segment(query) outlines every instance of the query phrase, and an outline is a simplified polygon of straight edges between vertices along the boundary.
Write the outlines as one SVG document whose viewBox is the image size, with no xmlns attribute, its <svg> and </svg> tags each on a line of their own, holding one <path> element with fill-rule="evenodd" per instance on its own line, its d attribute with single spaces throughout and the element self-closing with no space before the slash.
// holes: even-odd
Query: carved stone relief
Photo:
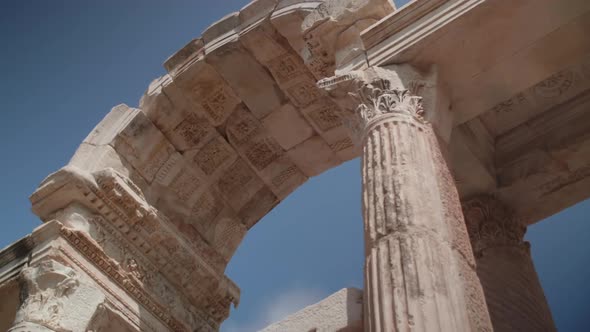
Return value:
<svg viewBox="0 0 590 332">
<path fill-rule="evenodd" d="M 420 123 L 425 123 L 425 118 L 422 97 L 416 94 L 423 84 L 418 77 L 402 78 L 403 72 L 389 71 L 379 68 L 372 68 L 365 71 L 353 71 L 348 74 L 325 79 L 318 82 L 319 86 L 329 91 L 341 108 L 337 114 L 344 125 L 349 131 L 353 142 L 357 145 L 361 144 L 366 129 L 391 116 L 395 116 L 401 121 L 416 120 Z"/>
<path fill-rule="evenodd" d="M 590 62 L 586 61 L 580 64 L 569 67 L 557 72 L 534 85 L 497 104 L 482 115 L 483 120 L 494 130 L 496 135 L 505 133 L 532 118 L 546 111 L 552 107 L 573 98 L 577 95 L 590 88 L 590 77 L 586 72 L 587 68 L 590 68 Z"/>
<path fill-rule="evenodd" d="M 336 66 L 342 66 L 346 61 L 362 55 L 364 47 L 360 39 L 360 32 L 372 22 L 376 22 L 394 10 L 391 2 L 384 0 L 354 0 L 342 1 L 332 0 L 323 2 L 305 18 L 302 24 L 303 37 L 305 45 L 301 55 L 306 65 L 318 80 L 335 75 Z"/>
<path fill-rule="evenodd" d="M 224 139 L 218 136 L 207 143 L 202 149 L 197 152 L 193 158 L 193 162 L 207 175 L 211 175 L 219 169 L 223 165 L 227 164 L 232 158 L 234 154 L 230 146 L 226 143 Z"/>
<path fill-rule="evenodd" d="M 20 332 L 32 330 L 39 331 L 81 331 L 90 320 L 98 305 L 104 301 L 104 295 L 88 280 L 73 269 L 53 260 L 48 259 L 26 268 L 20 273 L 23 284 L 22 291 L 22 302 L 16 316 L 15 325 L 8 331 L 15 332 Z"/>
<path fill-rule="evenodd" d="M 188 64 L 186 70 L 173 76 L 175 82 L 183 92 L 187 99 L 191 101 L 191 105 L 197 106 L 197 111 L 207 118 L 213 126 L 217 126 L 223 123 L 229 116 L 232 112 L 235 106 L 241 102 L 233 90 L 227 84 L 221 76 L 216 72 L 214 68 L 207 64 L 202 59 L 192 63 Z"/>
<path fill-rule="evenodd" d="M 503 203 L 493 196 L 485 195 L 472 198 L 463 203 L 463 212 L 467 226 L 473 249 L 475 255 L 479 256 L 483 254 L 487 248 L 501 246 L 511 246 L 520 247 L 528 249 L 528 243 L 523 241 L 524 235 L 526 231 L 526 227 L 519 219 L 515 218 L 514 212 Z"/>
</svg>

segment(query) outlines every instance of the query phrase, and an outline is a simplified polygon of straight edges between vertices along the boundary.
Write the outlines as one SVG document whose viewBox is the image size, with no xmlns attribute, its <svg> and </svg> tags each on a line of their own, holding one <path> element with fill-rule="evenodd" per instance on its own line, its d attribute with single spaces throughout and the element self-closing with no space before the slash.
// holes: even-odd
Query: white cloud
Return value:
<svg viewBox="0 0 590 332">
<path fill-rule="evenodd" d="M 294 313 L 310 305 L 318 302 L 326 296 L 323 292 L 309 289 L 290 289 L 274 297 L 269 301 L 260 305 L 259 313 L 256 317 L 252 317 L 251 321 L 237 327 L 236 323 L 229 320 L 222 325 L 221 332 L 253 332 L 258 331 L 267 326 L 278 321 L 282 320 L 289 315 Z"/>
</svg>

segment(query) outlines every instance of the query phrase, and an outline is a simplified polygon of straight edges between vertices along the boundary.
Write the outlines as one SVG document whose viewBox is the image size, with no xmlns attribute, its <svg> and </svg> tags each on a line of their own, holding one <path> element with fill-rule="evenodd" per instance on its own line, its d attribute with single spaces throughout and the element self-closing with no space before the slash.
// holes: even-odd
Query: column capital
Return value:
<svg viewBox="0 0 590 332">
<path fill-rule="evenodd" d="M 524 240 L 526 229 L 521 220 L 516 217 L 513 210 L 498 199 L 491 195 L 480 195 L 472 198 L 462 203 L 463 211 L 473 249 L 476 256 L 480 256 L 486 248 L 505 246 L 519 247 L 528 250 L 529 245 Z"/>
<path fill-rule="evenodd" d="M 69 266 L 50 257 L 46 256 L 21 270 L 20 279 L 22 285 L 21 294 L 21 303 L 16 315 L 14 325 L 7 331 L 14 332 L 37 331 L 48 331 L 82 330 L 94 314 L 98 305 L 104 302 L 105 298 L 101 291 L 91 282 L 80 273 Z"/>
<path fill-rule="evenodd" d="M 432 67 L 428 72 L 423 72 L 409 65 L 393 65 L 385 67 L 373 67 L 363 70 L 358 70 L 320 80 L 318 86 L 328 92 L 330 96 L 340 107 L 342 111 L 339 115 L 342 119 L 344 124 L 348 127 L 355 142 L 360 145 L 364 137 L 376 124 L 395 119 L 419 125 L 430 122 L 437 131 L 444 133 L 440 136 L 446 137 L 451 123 L 447 107 L 440 107 L 443 99 L 437 86 L 437 77 L 436 67 Z"/>
<path fill-rule="evenodd" d="M 378 79 L 371 82 L 362 81 L 358 82 L 359 87 L 356 92 L 351 92 L 351 96 L 358 100 L 358 105 L 355 110 L 357 120 L 362 128 L 368 130 L 372 124 L 383 120 L 391 116 L 406 117 L 410 120 L 415 120 L 421 123 L 424 123 L 424 109 L 422 103 L 422 97 L 414 95 L 409 89 L 403 89 L 392 87 L 392 82 L 386 79 Z"/>
</svg>

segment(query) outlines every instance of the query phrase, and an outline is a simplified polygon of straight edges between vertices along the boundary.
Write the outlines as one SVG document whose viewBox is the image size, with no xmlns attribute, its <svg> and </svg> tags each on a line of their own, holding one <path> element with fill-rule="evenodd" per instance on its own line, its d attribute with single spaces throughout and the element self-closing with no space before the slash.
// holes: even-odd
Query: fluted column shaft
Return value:
<svg viewBox="0 0 590 332">
<path fill-rule="evenodd" d="M 526 228 L 508 207 L 498 200 L 490 196 L 480 196 L 465 202 L 463 206 L 465 216 L 477 263 L 477 271 L 483 287 L 495 332 L 520 331 L 556 331 L 549 307 L 533 264 L 530 252 L 530 243 L 523 241 Z"/>
<path fill-rule="evenodd" d="M 421 97 L 405 86 L 428 87 L 429 82 L 413 80 L 407 83 L 399 72 L 379 68 L 372 69 L 319 83 L 325 86 L 332 83 L 342 86 L 347 78 L 354 83 L 348 85 L 346 95 L 341 93 L 348 101 L 339 103 L 351 111 L 345 122 L 353 131 L 362 148 L 363 217 L 364 221 L 366 257 L 365 270 L 364 322 L 366 332 L 423 331 L 492 331 L 482 290 L 475 271 L 475 265 L 455 186 L 440 149 L 433 127 L 426 121 Z M 338 95 L 338 88 L 334 88 L 331 95 Z"/>
</svg>

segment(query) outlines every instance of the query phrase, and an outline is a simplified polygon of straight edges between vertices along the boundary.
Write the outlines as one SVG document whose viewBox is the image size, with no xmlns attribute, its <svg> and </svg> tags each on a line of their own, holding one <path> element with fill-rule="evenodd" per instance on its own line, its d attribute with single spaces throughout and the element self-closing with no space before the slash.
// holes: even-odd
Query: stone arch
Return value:
<svg viewBox="0 0 590 332">
<path fill-rule="evenodd" d="M 587 111 L 589 77 L 586 45 L 564 48 L 565 62 L 541 68 L 536 64 L 550 44 L 548 37 L 560 23 L 559 34 L 578 36 L 581 19 L 547 10 L 534 26 L 491 51 L 481 34 L 486 31 L 505 36 L 537 7 L 531 2 L 514 11 L 501 1 L 466 0 L 416 1 L 393 15 L 389 0 L 256 0 L 241 10 L 221 19 L 164 63 L 169 73 L 152 82 L 137 108 L 119 105 L 90 133 L 67 166 L 48 177 L 31 197 L 34 211 L 47 223 L 32 234 L 51 233 L 53 246 L 45 254 L 65 255 L 84 270 L 98 268 L 101 273 L 90 273 L 97 281 L 104 276 L 118 291 L 107 292 L 121 302 L 142 305 L 126 312 L 135 322 L 144 317 L 151 327 L 165 325 L 171 330 L 216 330 L 239 299 L 239 289 L 223 272 L 242 238 L 256 222 L 307 179 L 359 154 L 352 141 L 363 140 L 363 206 L 366 236 L 365 326 L 370 330 L 392 330 L 400 316 L 404 325 L 432 331 L 435 321 L 425 318 L 436 311 L 440 330 L 492 330 L 476 267 L 460 201 L 484 193 L 492 194 L 487 204 L 475 203 L 477 209 L 491 209 L 505 203 L 512 224 L 530 224 L 588 196 L 588 168 Z M 507 85 L 504 75 L 518 67 L 528 74 Z M 537 292 L 537 312 L 546 312 L 541 292 Z M 516 232 L 511 242 L 521 248 L 522 234 Z M 465 214 L 477 226 L 481 213 Z M 468 229 L 476 232 L 471 240 L 481 238 L 478 226 Z M 534 45 L 530 52 L 521 52 L 522 45 Z M 514 13 L 510 21 L 497 13 Z M 507 243 L 501 236 L 487 242 Z M 571 6 L 571 16 L 583 12 Z M 469 22 L 482 23 L 473 30 Z M 400 293 L 406 301 L 395 301 Z M 73 255 L 85 256 L 79 262 Z"/>
<path fill-rule="evenodd" d="M 215 330 L 228 315 L 230 303 L 239 304 L 239 289 L 223 272 L 244 236 L 261 218 L 310 177 L 357 157 L 359 153 L 338 115 L 340 109 L 316 83 L 318 79 L 334 74 L 337 63 L 331 60 L 339 52 L 334 41 L 360 18 L 374 21 L 392 11 L 391 4 L 385 0 L 357 2 L 346 12 L 324 5 L 316 9 L 321 1 L 291 1 L 257 0 L 242 9 L 221 19 L 167 60 L 164 65 L 168 73 L 152 82 L 136 108 L 122 105 L 115 106 L 84 140 L 68 164 L 44 180 L 31 198 L 34 212 L 45 221 L 56 219 L 69 228 L 87 235 L 96 242 L 97 231 L 88 232 L 84 223 L 70 222 L 74 218 L 87 218 L 96 230 L 104 223 L 115 226 L 128 251 L 141 255 L 141 259 L 118 261 L 119 256 L 110 258 L 143 284 L 158 302 L 167 303 L 162 292 L 149 285 L 145 264 L 159 271 L 175 289 L 180 303 L 189 303 L 196 308 L 188 320 L 175 313 L 173 318 L 188 326 L 208 326 Z M 360 49 L 344 49 L 338 58 L 354 59 Z M 69 206 L 76 204 L 75 213 Z"/>
</svg>

